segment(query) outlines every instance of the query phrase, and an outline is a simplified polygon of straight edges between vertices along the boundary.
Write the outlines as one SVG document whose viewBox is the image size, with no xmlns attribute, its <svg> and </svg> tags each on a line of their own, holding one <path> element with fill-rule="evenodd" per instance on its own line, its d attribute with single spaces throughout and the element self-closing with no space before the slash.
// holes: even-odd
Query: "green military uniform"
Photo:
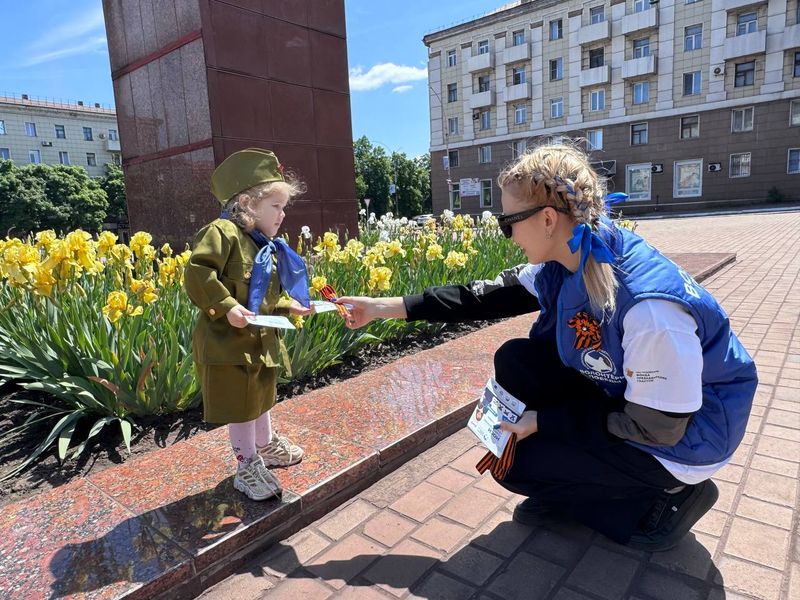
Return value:
<svg viewBox="0 0 800 600">
<path fill-rule="evenodd" d="M 228 219 L 217 219 L 200 230 L 195 239 L 193 251 L 185 270 L 185 288 L 191 300 L 201 311 L 193 335 L 194 359 L 203 395 L 205 421 L 215 423 L 235 423 L 253 420 L 274 406 L 276 399 L 277 370 L 281 365 L 290 370 L 288 354 L 278 329 L 252 326 L 238 328 L 231 325 L 225 316 L 237 303 L 246 307 L 252 268 L 259 249 L 247 233 Z M 251 149 L 232 154 L 212 174 L 212 192 L 223 204 L 234 195 L 261 183 L 283 180 L 277 161 L 271 152 Z M 274 263 L 269 287 L 259 312 L 263 314 L 288 315 L 290 300 L 280 298 L 280 285 Z"/>
</svg>

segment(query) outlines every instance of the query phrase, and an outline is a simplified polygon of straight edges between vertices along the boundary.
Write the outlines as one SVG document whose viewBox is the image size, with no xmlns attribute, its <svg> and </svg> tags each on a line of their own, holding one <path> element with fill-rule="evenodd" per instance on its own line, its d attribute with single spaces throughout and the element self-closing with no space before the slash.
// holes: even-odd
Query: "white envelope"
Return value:
<svg viewBox="0 0 800 600">
<path fill-rule="evenodd" d="M 259 315 L 257 316 L 250 316 L 246 317 L 249 324 L 257 326 L 287 329 L 295 329 L 295 327 L 288 318 L 283 316 L 265 315 Z"/>
</svg>

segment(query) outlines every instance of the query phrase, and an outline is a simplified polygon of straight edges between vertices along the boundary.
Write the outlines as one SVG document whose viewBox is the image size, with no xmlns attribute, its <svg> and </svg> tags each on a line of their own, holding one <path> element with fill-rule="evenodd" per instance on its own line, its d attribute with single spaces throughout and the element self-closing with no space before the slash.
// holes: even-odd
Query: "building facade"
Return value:
<svg viewBox="0 0 800 600">
<path fill-rule="evenodd" d="M 24 94 L 19 97 L 0 97 L 0 159 L 12 160 L 19 165 L 34 163 L 75 165 L 84 167 L 91 177 L 105 175 L 105 164 L 110 163 L 121 164 L 121 152 L 115 111 L 96 104 L 88 106 L 81 102 L 65 103 L 33 99 Z"/>
<path fill-rule="evenodd" d="M 478 19 L 427 35 L 423 40 L 429 49 L 429 80 L 433 211 L 446 209 L 475 214 L 487 210 L 500 213 L 500 191 L 495 180 L 502 167 L 534 143 L 579 137 L 598 172 L 608 177 L 609 190 L 629 193 L 628 212 L 733 206 L 778 199 L 800 200 L 800 3 L 796 0 L 537 0 L 522 0 Z"/>
</svg>

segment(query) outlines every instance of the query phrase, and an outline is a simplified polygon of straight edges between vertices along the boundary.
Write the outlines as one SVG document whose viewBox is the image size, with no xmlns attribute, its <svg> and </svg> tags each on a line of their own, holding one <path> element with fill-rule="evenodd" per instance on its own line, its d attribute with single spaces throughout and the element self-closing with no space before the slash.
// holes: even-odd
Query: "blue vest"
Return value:
<svg viewBox="0 0 800 600">
<path fill-rule="evenodd" d="M 530 337 L 555 337 L 562 362 L 592 380 L 610 396 L 623 397 L 627 383 L 623 372 L 622 325 L 626 312 L 638 302 L 651 297 L 676 302 L 689 311 L 696 321 L 703 354 L 702 387 L 702 407 L 691 418 L 684 436 L 675 446 L 657 447 L 628 442 L 644 451 L 677 463 L 689 465 L 710 465 L 723 461 L 732 455 L 743 438 L 757 384 L 756 368 L 752 359 L 731 330 L 727 315 L 710 294 L 693 280 L 691 276 L 632 232 L 619 228 L 605 220 L 599 234 L 617 257 L 615 269 L 619 283 L 616 312 L 602 320 L 591 308 L 582 277 L 573 275 L 558 262 L 549 262 L 538 274 L 534 284 L 542 308 L 539 318 L 531 329 Z"/>
</svg>

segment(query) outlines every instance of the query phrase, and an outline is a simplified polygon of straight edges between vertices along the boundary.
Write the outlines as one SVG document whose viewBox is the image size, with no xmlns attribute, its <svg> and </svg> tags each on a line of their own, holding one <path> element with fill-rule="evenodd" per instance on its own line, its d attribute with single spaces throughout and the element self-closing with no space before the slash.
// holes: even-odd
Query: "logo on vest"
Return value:
<svg viewBox="0 0 800 600">
<path fill-rule="evenodd" d="M 575 348 L 580 349 L 591 348 L 597 350 L 601 349 L 601 328 L 599 322 L 586 312 L 582 311 L 575 314 L 573 318 L 568 321 L 568 327 L 575 329 L 576 337 Z"/>
</svg>

